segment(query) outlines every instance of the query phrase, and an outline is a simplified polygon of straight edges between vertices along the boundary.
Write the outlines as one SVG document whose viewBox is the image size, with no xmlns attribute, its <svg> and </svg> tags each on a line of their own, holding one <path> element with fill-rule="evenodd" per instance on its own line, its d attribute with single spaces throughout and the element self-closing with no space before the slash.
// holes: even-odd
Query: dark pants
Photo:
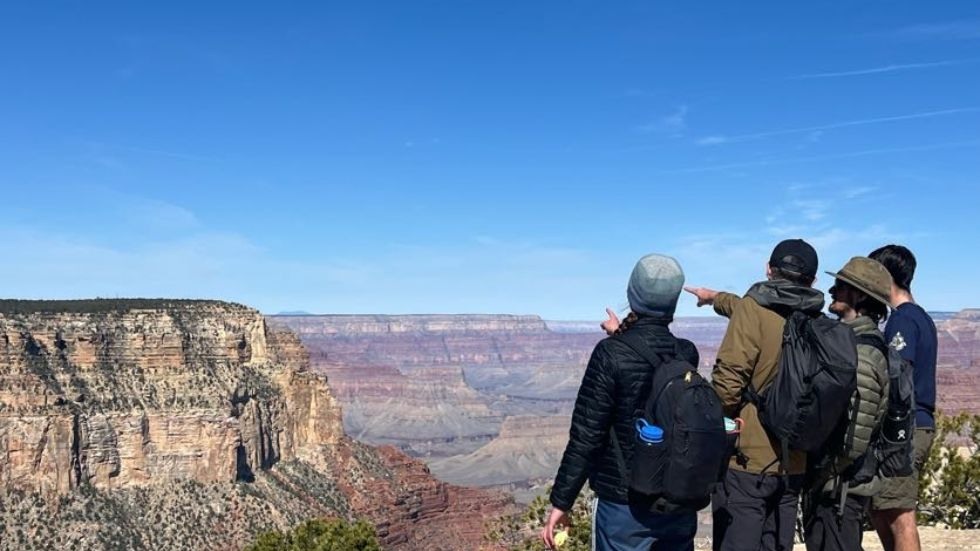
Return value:
<svg viewBox="0 0 980 551">
<path fill-rule="evenodd" d="M 772 474 L 756 474 L 730 469 L 712 498 L 713 522 L 713 550 L 718 551 L 792 551 L 799 496 L 803 479 L 802 475 L 785 477 Z"/>
<path fill-rule="evenodd" d="M 862 549 L 862 524 L 865 512 L 870 504 L 871 497 L 848 495 L 845 501 L 842 515 L 838 516 L 837 505 L 838 500 L 829 495 L 824 495 L 814 501 L 811 510 L 806 511 L 804 526 L 807 551 L 858 551 Z"/>
<path fill-rule="evenodd" d="M 651 512 L 646 508 L 614 503 L 599 499 L 597 502 L 593 518 L 593 550 L 601 551 L 694 551 L 694 538 L 697 528 L 696 512 L 669 514 L 660 514 Z"/>
</svg>

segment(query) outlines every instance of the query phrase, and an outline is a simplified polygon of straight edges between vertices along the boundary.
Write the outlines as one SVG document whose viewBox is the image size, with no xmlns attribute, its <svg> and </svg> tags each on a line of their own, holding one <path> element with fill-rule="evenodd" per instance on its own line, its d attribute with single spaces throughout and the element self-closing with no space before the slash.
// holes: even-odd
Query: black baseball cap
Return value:
<svg viewBox="0 0 980 551">
<path fill-rule="evenodd" d="M 815 249 L 802 239 L 789 239 L 781 242 L 773 249 L 769 263 L 771 267 L 809 277 L 815 277 L 818 269 L 818 258 Z"/>
</svg>

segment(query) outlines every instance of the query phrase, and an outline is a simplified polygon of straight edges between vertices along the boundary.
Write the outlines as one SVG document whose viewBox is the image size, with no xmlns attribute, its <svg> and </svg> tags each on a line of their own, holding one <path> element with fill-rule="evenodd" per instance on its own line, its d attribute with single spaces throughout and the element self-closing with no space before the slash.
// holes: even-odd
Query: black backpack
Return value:
<svg viewBox="0 0 980 551">
<path fill-rule="evenodd" d="M 744 393 L 744 399 L 756 405 L 761 423 L 770 436 L 781 443 L 782 468 L 785 469 L 790 449 L 811 453 L 819 452 L 846 414 L 851 397 L 856 388 L 857 361 L 856 340 L 852 329 L 844 324 L 820 314 L 811 316 L 801 311 L 793 311 L 786 320 L 783 335 L 783 342 L 777 371 L 772 383 L 758 391 L 750 382 Z"/>
<path fill-rule="evenodd" d="M 613 429 L 612 438 L 621 472 L 628 485 L 632 499 L 651 505 L 651 509 L 661 512 L 701 509 L 709 504 L 711 493 L 725 471 L 730 455 L 721 403 L 715 391 L 690 363 L 679 358 L 676 353 L 660 355 L 653 352 L 640 337 L 632 337 L 629 332 L 612 337 L 630 347 L 654 368 L 652 384 L 642 408 L 635 411 L 634 424 L 642 420 L 662 428 L 664 432 L 663 442 L 653 445 L 634 440 L 634 450 L 628 469 Z"/>
<path fill-rule="evenodd" d="M 884 477 L 899 477 L 913 475 L 913 456 L 912 439 L 915 427 L 915 396 L 912 364 L 908 361 L 893 347 L 886 345 L 884 339 L 878 335 L 859 335 L 857 342 L 877 347 L 885 356 L 888 364 L 889 389 L 887 410 L 870 448 L 874 451 L 878 473 Z"/>
</svg>

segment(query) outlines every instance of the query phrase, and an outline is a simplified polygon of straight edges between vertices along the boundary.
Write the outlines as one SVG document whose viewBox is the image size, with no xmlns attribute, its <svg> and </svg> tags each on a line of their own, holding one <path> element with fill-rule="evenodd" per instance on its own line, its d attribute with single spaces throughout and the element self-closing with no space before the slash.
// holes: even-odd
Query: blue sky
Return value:
<svg viewBox="0 0 980 551">
<path fill-rule="evenodd" d="M 975 275 L 980 272 L 980 11 L 975 2 L 716 3 L 693 5 L 657 2 L 446 2 L 203 2 L 8 2 L 0 13 L 0 296 L 32 298 L 111 296 L 211 297 L 239 301 L 269 312 L 304 310 L 322 313 L 536 313 L 552 319 L 599 319 L 605 306 L 625 307 L 625 282 L 636 258 L 650 251 L 674 254 L 692 282 L 740 292 L 760 278 L 771 246 L 784 237 L 803 237 L 816 244 L 825 270 L 887 242 L 906 243 L 920 258 L 914 288 L 918 301 L 937 311 L 980 305 Z M 683 300 L 680 314 L 708 313 Z"/>
</svg>

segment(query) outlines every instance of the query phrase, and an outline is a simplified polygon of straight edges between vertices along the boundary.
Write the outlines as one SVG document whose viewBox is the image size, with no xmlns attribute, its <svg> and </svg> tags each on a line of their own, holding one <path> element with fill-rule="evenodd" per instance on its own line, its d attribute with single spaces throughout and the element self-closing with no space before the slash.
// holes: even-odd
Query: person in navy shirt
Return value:
<svg viewBox="0 0 980 551">
<path fill-rule="evenodd" d="M 911 284 L 916 266 L 916 259 L 908 248 L 898 245 L 887 245 L 872 252 L 869 257 L 884 265 L 893 278 L 890 300 L 893 311 L 887 322 L 884 333 L 886 341 L 912 364 L 916 399 L 916 429 L 913 436 L 914 472 L 910 477 L 883 478 L 879 495 L 873 497 L 871 518 L 886 551 L 921 551 L 915 516 L 918 492 L 918 475 L 931 447 L 935 431 L 936 372 L 937 354 L 937 332 L 934 322 L 924 309 L 915 303 L 911 291 Z"/>
</svg>

